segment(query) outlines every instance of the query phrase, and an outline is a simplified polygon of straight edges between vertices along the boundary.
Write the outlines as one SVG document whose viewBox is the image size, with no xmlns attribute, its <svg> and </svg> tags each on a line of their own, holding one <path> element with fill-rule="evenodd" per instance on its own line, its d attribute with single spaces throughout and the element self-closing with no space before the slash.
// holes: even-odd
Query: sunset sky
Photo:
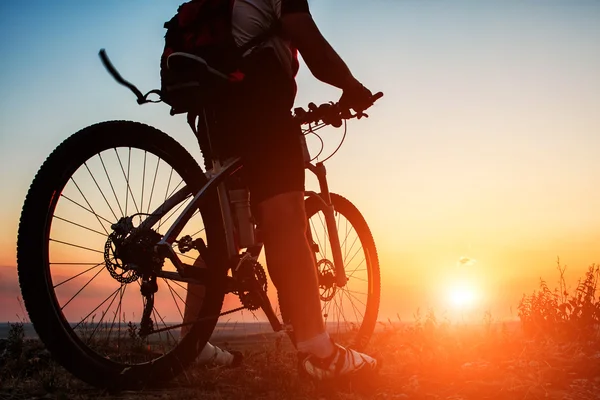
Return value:
<svg viewBox="0 0 600 400">
<path fill-rule="evenodd" d="M 543 276 L 554 287 L 556 257 L 568 265 L 567 276 L 573 286 L 589 264 L 600 262 L 600 46 L 600 1 L 569 1 L 313 0 L 311 6 L 315 20 L 358 79 L 374 91 L 385 91 L 385 96 L 369 113 L 370 119 L 350 122 L 346 144 L 328 164 L 331 190 L 349 198 L 363 213 L 371 227 L 379 251 L 383 278 L 381 318 L 400 314 L 409 321 L 416 308 L 434 307 L 441 312 L 453 306 L 448 294 L 463 286 L 473 294 L 476 310 L 491 309 L 494 316 L 508 317 L 524 291 L 529 293 Z M 0 4 L 0 54 L 0 164 L 3 188 L 0 203 L 0 321 L 14 320 L 20 312 L 17 302 L 15 243 L 20 210 L 33 176 L 48 154 L 73 132 L 98 121 L 125 119 L 144 122 L 167 132 L 199 158 L 195 140 L 182 116 L 170 117 L 166 104 L 138 107 L 132 94 L 112 80 L 99 61 L 97 51 L 104 47 L 121 73 L 145 91 L 159 86 L 158 60 L 163 48 L 163 23 L 170 18 L 182 0 L 4 1 Z M 340 91 L 320 84 L 304 66 L 298 77 L 298 106 L 338 99 Z M 323 132 L 328 149 L 335 149 L 343 132 L 332 129 Z M 464 264 L 457 263 L 462 256 L 475 260 Z"/>
</svg>

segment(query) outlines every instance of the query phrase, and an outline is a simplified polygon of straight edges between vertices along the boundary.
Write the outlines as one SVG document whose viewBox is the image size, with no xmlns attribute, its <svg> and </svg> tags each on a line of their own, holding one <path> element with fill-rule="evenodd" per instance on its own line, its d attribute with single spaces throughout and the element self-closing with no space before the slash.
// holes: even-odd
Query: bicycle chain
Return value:
<svg viewBox="0 0 600 400">
<path fill-rule="evenodd" d="M 150 334 L 161 333 L 165 331 L 180 328 L 186 326 L 192 325 L 196 323 L 205 321 L 211 319 L 215 318 L 211 316 L 212 317 L 206 317 L 198 319 L 195 320 L 187 323 L 184 323 L 168 327 L 157 329 L 152 331 Z M 219 314 L 219 318 L 220 317 L 240 311 L 246 309 L 246 307 L 239 307 Z"/>
</svg>

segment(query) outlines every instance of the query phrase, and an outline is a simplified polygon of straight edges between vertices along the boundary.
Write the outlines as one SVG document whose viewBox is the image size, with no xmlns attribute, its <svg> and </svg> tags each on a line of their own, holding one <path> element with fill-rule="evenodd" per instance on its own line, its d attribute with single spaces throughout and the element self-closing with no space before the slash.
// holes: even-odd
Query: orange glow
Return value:
<svg viewBox="0 0 600 400">
<path fill-rule="evenodd" d="M 600 85 L 597 16 L 586 7 L 543 7 L 525 2 L 455 5 L 434 4 L 413 6 L 408 2 L 354 2 L 350 12 L 334 13 L 328 2 L 313 2 L 312 11 L 330 41 L 356 75 L 369 88 L 386 94 L 368 113 L 371 118 L 349 121 L 346 139 L 339 152 L 326 163 L 331 191 L 347 197 L 363 214 L 373 234 L 382 267 L 380 321 L 398 316 L 410 322 L 417 307 L 458 312 L 470 309 L 478 319 L 488 307 L 497 318 L 516 318 L 515 308 L 523 293 L 531 293 L 543 276 L 552 290 L 556 286 L 555 261 L 558 255 L 567 266 L 566 281 L 573 286 L 589 264 L 600 262 L 600 158 L 596 154 L 600 144 Z M 165 105 L 138 108 L 128 95 L 112 83 L 98 64 L 81 64 L 81 54 L 88 54 L 97 34 L 107 45 L 131 56 L 130 63 L 139 69 L 144 88 L 156 84 L 155 65 L 136 60 L 153 60 L 164 42 L 161 35 L 141 38 L 121 32 L 113 38 L 106 38 L 95 13 L 84 12 L 75 19 L 86 22 L 86 40 L 73 41 L 71 50 L 38 53 L 54 47 L 62 50 L 69 27 L 51 24 L 48 32 L 65 29 L 62 35 L 33 34 L 33 38 L 43 38 L 49 45 L 33 46 L 6 66 L 5 98 L 12 100 L 1 110 L 3 191 L 0 212 L 0 272 L 0 320 L 13 320 L 18 309 L 15 246 L 19 216 L 28 188 L 39 166 L 56 145 L 80 128 L 105 119 L 136 119 L 167 132 L 201 161 L 196 141 L 182 117 L 171 118 Z M 298 106 L 339 99 L 340 91 L 317 82 L 303 64 L 298 75 Z M 56 239 L 78 236 L 82 243 L 102 249 L 105 240 L 56 220 Z M 52 244 L 53 261 L 97 262 L 83 250 Z M 137 23 L 150 28 L 165 17 L 163 8 L 150 6 Z M 336 149 L 344 130 L 324 129 L 324 156 Z M 116 283 L 105 272 L 97 278 L 97 302 L 107 297 Z M 377 21 L 376 29 L 352 30 L 358 21 Z M 101 230 L 101 225 L 79 213 L 75 221 Z M 476 265 L 456 265 L 462 256 L 477 258 Z M 312 135 L 307 138 L 316 155 L 322 143 Z M 169 318 L 180 319 L 179 312 L 174 306 L 164 312 Z M 53 101 L 26 93 L 53 93 Z M 68 273 L 67 267 L 56 266 L 57 278 Z M 308 190 L 316 190 L 314 178 L 308 173 Z M 73 74 L 65 65 L 81 66 L 81 73 Z M 82 190 L 95 191 L 96 184 L 89 181 Z M 35 52 L 38 62 L 20 58 Z M 269 281 L 269 294 L 276 304 L 275 291 Z M 169 170 L 156 181 L 164 186 Z M 75 286 L 65 285 L 65 296 L 71 294 Z M 77 279 L 73 284 L 86 281 L 93 272 Z M 161 293 L 167 303 L 172 294 L 167 290 Z M 98 212 L 111 217 L 111 210 L 99 208 Z M 123 190 L 123 182 L 114 182 L 116 190 Z M 32 119 L 31 109 L 43 114 Z M 16 8 L 28 2 L 12 2 Z M 29 15 L 21 9 L 13 15 Z M 97 182 L 105 189 L 107 181 Z"/>
<path fill-rule="evenodd" d="M 449 288 L 447 295 L 448 299 L 453 307 L 457 309 L 467 309 L 471 308 L 476 305 L 478 298 L 476 289 L 471 286 L 467 284 L 459 284 Z"/>
</svg>

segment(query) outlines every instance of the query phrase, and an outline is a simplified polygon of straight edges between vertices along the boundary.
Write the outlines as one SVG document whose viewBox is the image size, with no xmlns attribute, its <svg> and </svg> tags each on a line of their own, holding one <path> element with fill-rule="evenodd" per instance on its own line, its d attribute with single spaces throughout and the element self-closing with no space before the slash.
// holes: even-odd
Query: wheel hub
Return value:
<svg viewBox="0 0 600 400">
<path fill-rule="evenodd" d="M 332 300 L 335 295 L 337 291 L 337 287 L 335 284 L 335 271 L 333 262 L 327 259 L 321 259 L 317 264 L 318 274 L 318 278 L 319 286 L 321 290 L 320 296 L 322 301 L 328 301 Z"/>
<path fill-rule="evenodd" d="M 154 252 L 154 247 L 162 237 L 159 233 L 150 228 L 134 228 L 130 216 L 122 219 L 111 227 L 115 230 L 109 236 L 105 246 L 104 256 L 106 268 L 110 273 L 113 278 L 121 283 L 130 283 L 145 275 L 152 275 L 161 269 L 165 261 Z"/>
</svg>

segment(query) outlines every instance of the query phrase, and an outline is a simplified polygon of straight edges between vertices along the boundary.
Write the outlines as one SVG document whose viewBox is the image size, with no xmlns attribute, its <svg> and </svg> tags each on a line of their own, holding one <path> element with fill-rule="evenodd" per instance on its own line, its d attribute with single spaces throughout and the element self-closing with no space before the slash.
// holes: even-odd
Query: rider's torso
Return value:
<svg viewBox="0 0 600 400">
<path fill-rule="evenodd" d="M 232 32 L 237 45 L 240 46 L 269 29 L 275 21 L 279 20 L 281 16 L 281 0 L 235 0 L 232 19 L 233 26 Z M 290 76 L 294 76 L 296 72 L 294 62 L 294 56 L 289 42 L 278 36 L 274 36 L 265 42 L 262 46 L 272 48 L 275 52 L 281 64 Z"/>
</svg>

